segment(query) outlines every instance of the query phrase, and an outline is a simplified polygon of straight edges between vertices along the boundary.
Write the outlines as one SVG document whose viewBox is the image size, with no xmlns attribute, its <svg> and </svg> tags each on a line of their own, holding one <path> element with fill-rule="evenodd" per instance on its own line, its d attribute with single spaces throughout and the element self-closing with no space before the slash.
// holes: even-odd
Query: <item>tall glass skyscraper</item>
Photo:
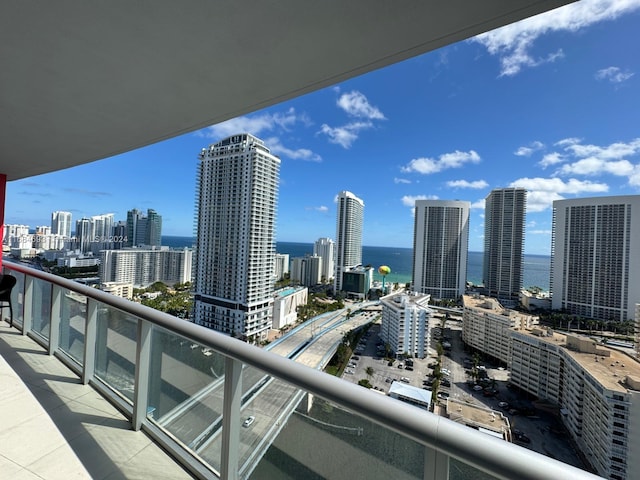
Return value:
<svg viewBox="0 0 640 480">
<path fill-rule="evenodd" d="M 197 181 L 196 230 L 196 261 L 194 279 L 194 319 L 196 323 L 234 336 L 250 340 L 265 337 L 271 325 L 275 266 L 275 230 L 280 160 L 269 152 L 263 141 L 249 134 L 245 133 L 226 138 L 200 151 Z"/>
<path fill-rule="evenodd" d="M 429 294 L 434 298 L 443 299 L 456 299 L 464 294 L 466 285 L 467 260 L 469 229 L 469 217 L 470 203 L 465 201 L 423 200 L 416 200 L 415 205 L 412 288 L 416 293 Z"/>
<path fill-rule="evenodd" d="M 572 314 L 607 321 L 624 321 L 633 319 L 635 315 L 635 305 L 640 302 L 640 244 L 640 195 L 629 195 L 561 200 L 553 201 L 553 210 L 551 278 L 552 309 L 557 310 L 562 309 Z"/>
<path fill-rule="evenodd" d="M 512 300 L 518 300 L 522 286 L 525 225 L 527 191 L 522 188 L 504 188 L 492 190 L 485 200 L 485 224 L 484 247 L 483 280 L 485 288 L 490 296 Z"/>
<path fill-rule="evenodd" d="M 337 205 L 335 263 L 334 288 L 335 292 L 341 291 L 343 280 L 342 276 L 344 272 L 362 263 L 362 237 L 364 206 L 364 202 L 352 193 L 347 191 L 343 191 L 338 194 Z"/>
</svg>

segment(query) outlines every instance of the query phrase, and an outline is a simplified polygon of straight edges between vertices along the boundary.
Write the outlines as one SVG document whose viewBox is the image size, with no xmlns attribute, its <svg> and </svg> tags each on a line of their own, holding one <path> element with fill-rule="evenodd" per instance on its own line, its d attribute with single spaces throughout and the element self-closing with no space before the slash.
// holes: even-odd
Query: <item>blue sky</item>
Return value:
<svg viewBox="0 0 640 480">
<path fill-rule="evenodd" d="M 412 247 L 413 230 L 412 206 L 416 199 L 468 200 L 471 204 L 469 250 L 483 250 L 484 199 L 493 188 L 519 186 L 529 190 L 525 251 L 534 254 L 549 254 L 551 237 L 551 206 L 554 199 L 640 194 L 640 0 L 582 1 L 275 106 L 157 144 L 83 166 L 8 183 L 5 224 L 49 225 L 52 210 L 72 211 L 74 221 L 82 217 L 114 212 L 116 219 L 125 220 L 127 210 L 153 208 L 163 216 L 163 235 L 192 235 L 197 155 L 202 148 L 229 135 L 246 131 L 260 137 L 281 160 L 277 240 L 311 242 L 322 236 L 335 237 L 335 195 L 345 189 L 365 200 L 364 245 Z"/>
</svg>

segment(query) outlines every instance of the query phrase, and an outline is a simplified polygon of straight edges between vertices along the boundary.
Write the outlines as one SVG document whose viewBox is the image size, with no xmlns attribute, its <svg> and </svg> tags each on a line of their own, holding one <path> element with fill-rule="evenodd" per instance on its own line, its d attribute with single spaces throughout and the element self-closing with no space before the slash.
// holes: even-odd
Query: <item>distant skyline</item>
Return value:
<svg viewBox="0 0 640 480">
<path fill-rule="evenodd" d="M 416 199 L 466 200 L 471 203 L 469 251 L 483 251 L 484 199 L 493 188 L 520 187 L 528 189 L 525 253 L 549 255 L 551 240 L 551 206 L 553 200 L 640 193 L 640 51 L 640 0 L 584 0 L 269 108 L 166 141 L 86 165 L 7 183 L 5 222 L 9 224 L 50 225 L 53 210 L 70 211 L 74 219 L 114 212 L 116 220 L 125 220 L 127 210 L 152 208 L 163 215 L 163 235 L 193 236 L 197 157 L 201 149 L 231 134 L 247 132 L 257 136 L 283 161 L 281 165 L 276 240 L 311 243 L 321 237 L 335 237 L 336 197 L 341 190 L 351 191 L 365 202 L 363 245 L 411 248 L 413 239 L 413 206 Z"/>
</svg>

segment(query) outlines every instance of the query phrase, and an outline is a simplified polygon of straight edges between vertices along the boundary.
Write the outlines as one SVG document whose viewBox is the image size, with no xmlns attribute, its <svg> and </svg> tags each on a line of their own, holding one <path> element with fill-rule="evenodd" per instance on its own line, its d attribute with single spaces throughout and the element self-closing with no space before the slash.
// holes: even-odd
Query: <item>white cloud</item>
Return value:
<svg viewBox="0 0 640 480">
<path fill-rule="evenodd" d="M 289 158 L 295 160 L 300 160 L 316 162 L 321 162 L 322 160 L 321 156 L 305 148 L 295 149 L 290 149 L 282 145 L 279 138 L 275 137 L 271 137 L 264 140 L 266 145 L 267 145 L 272 153 L 279 156 Z"/>
<path fill-rule="evenodd" d="M 569 137 L 571 138 L 567 138 L 560 140 L 553 145 L 558 146 L 559 146 L 563 147 L 576 144 L 581 142 L 582 140 L 579 138 L 573 137 Z"/>
<path fill-rule="evenodd" d="M 613 20 L 624 14 L 628 13 L 640 8 L 640 0 L 583 0 L 568 5 L 477 36 L 470 40 L 479 43 L 486 47 L 489 53 L 499 57 L 501 65 L 501 76 L 511 76 L 517 74 L 525 67 L 534 67 L 545 63 L 552 62 L 564 55 L 562 50 L 540 57 L 534 57 L 531 51 L 536 40 L 543 35 L 554 32 L 574 32 L 600 22 Z"/>
<path fill-rule="evenodd" d="M 313 210 L 324 213 L 325 212 L 326 212 L 329 210 L 327 206 L 321 205 L 322 206 L 312 207 L 307 207 L 306 210 Z"/>
<path fill-rule="evenodd" d="M 565 139 L 555 144 L 563 147 L 564 153 L 554 152 L 546 155 L 539 164 L 543 167 L 565 162 L 553 175 L 564 176 L 576 175 L 587 176 L 610 175 L 626 177 L 631 176 L 637 167 L 627 157 L 640 155 L 640 137 L 628 142 L 618 142 L 605 146 L 600 146 L 589 144 L 581 144 L 579 139 Z M 631 178 L 628 183 L 632 184 Z"/>
<path fill-rule="evenodd" d="M 404 206 L 410 207 L 414 207 L 415 205 L 415 201 L 418 200 L 437 200 L 438 198 L 437 196 L 433 195 L 420 195 L 412 196 L 406 195 L 408 196 L 403 196 L 401 200 Z"/>
<path fill-rule="evenodd" d="M 199 131 L 200 135 L 211 138 L 220 139 L 236 134 L 247 132 L 253 135 L 260 136 L 263 132 L 276 130 L 284 131 L 288 131 L 298 122 L 308 125 L 311 123 L 308 117 L 304 114 L 297 114 L 294 108 L 291 108 L 285 112 L 281 112 L 271 113 L 267 112 L 250 116 L 242 116 L 211 126 Z"/>
<path fill-rule="evenodd" d="M 471 204 L 470 208 L 474 210 L 478 209 L 484 212 L 485 208 L 485 199 L 480 199 Z"/>
<path fill-rule="evenodd" d="M 553 231 L 549 230 L 527 230 L 527 235 L 531 234 L 534 235 L 551 235 Z"/>
<path fill-rule="evenodd" d="M 383 120 L 386 118 L 379 109 L 371 105 L 363 93 L 356 91 L 352 91 L 342 94 L 338 99 L 336 104 L 350 116 L 358 118 L 363 120 L 353 121 L 342 126 L 332 127 L 326 123 L 322 125 L 319 133 L 326 135 L 331 143 L 337 144 L 348 150 L 358 137 L 361 131 L 373 128 L 375 126 L 372 120 Z M 339 88 L 333 90 L 339 93 Z"/>
<path fill-rule="evenodd" d="M 488 187 L 488 183 L 483 180 L 472 181 L 462 180 L 455 180 L 453 181 L 448 181 L 447 186 L 454 188 L 461 188 L 480 189 Z"/>
<path fill-rule="evenodd" d="M 527 189 L 527 212 L 541 212 L 551 207 L 554 200 L 559 200 L 564 199 L 563 194 L 578 195 L 589 193 L 600 193 L 607 192 L 610 188 L 605 184 L 578 180 L 573 178 L 566 181 L 559 178 L 524 178 L 518 179 L 511 183 L 508 187 L 519 187 Z"/>
<path fill-rule="evenodd" d="M 565 161 L 565 157 L 559 153 L 554 152 L 549 154 L 544 155 L 543 159 L 538 163 L 542 168 L 564 162 Z"/>
<path fill-rule="evenodd" d="M 640 187 L 640 165 L 635 165 L 634 169 L 629 178 L 629 185 L 637 187 Z"/>
<path fill-rule="evenodd" d="M 358 91 L 353 91 L 342 94 L 337 101 L 337 105 L 347 113 L 348 115 L 359 118 L 365 118 L 371 120 L 381 120 L 385 119 L 384 114 L 376 107 L 370 104 L 365 95 Z"/>
<path fill-rule="evenodd" d="M 518 156 L 524 156 L 528 157 L 532 155 L 536 151 L 540 150 L 544 147 L 544 143 L 537 141 L 533 141 L 529 146 L 525 146 L 519 147 L 517 151 L 513 153 Z"/>
<path fill-rule="evenodd" d="M 457 151 L 440 155 L 438 159 L 428 158 L 420 158 L 411 160 L 408 165 L 401 168 L 401 171 L 406 173 L 413 172 L 424 174 L 436 173 L 449 168 L 458 168 L 462 166 L 466 163 L 477 163 L 481 160 L 479 155 L 475 151 L 471 150 L 468 152 Z"/>
<path fill-rule="evenodd" d="M 412 183 L 411 180 L 402 178 L 396 178 L 398 177 L 394 178 L 394 183 L 397 184 L 410 184 Z"/>
<path fill-rule="evenodd" d="M 607 80 L 612 83 L 621 83 L 631 78 L 635 74 L 630 72 L 624 72 L 618 67 L 612 67 L 614 66 L 599 70 L 595 75 L 596 80 Z"/>
<path fill-rule="evenodd" d="M 353 122 L 340 127 L 331 127 L 327 124 L 323 124 L 319 132 L 328 136 L 330 142 L 341 146 L 346 149 L 349 149 L 353 143 L 358 137 L 359 132 L 373 127 L 372 122 Z"/>
<path fill-rule="evenodd" d="M 589 157 L 564 166 L 556 172 L 560 175 L 575 175 L 592 176 L 604 174 L 611 174 L 617 176 L 630 176 L 635 167 L 627 160 L 610 161 L 600 158 L 594 157 Z"/>
</svg>

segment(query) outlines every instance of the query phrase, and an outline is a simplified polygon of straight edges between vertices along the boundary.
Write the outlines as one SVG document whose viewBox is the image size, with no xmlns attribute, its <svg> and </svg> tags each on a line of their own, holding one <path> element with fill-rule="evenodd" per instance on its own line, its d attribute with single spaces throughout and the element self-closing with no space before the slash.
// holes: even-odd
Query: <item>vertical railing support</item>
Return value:
<svg viewBox="0 0 640 480">
<path fill-rule="evenodd" d="M 97 332 L 98 310 L 98 302 L 90 298 L 87 298 L 87 313 L 85 334 L 84 357 L 84 367 L 82 373 L 82 381 L 86 386 L 95 374 L 96 352 Z"/>
<path fill-rule="evenodd" d="M 34 280 L 30 275 L 25 275 L 24 296 L 23 300 L 24 304 L 24 309 L 22 331 L 22 335 L 26 335 L 30 332 L 32 328 L 33 308 L 33 296 Z"/>
<path fill-rule="evenodd" d="M 60 344 L 60 333 L 61 313 L 63 289 L 61 287 L 52 284 L 50 321 L 49 338 L 49 346 L 48 351 L 49 355 L 53 355 L 59 348 Z"/>
<path fill-rule="evenodd" d="M 137 328 L 136 363 L 134 385 L 134 397 L 132 421 L 134 431 L 140 430 L 143 421 L 147 416 L 149 381 L 151 350 L 151 341 L 152 327 L 151 323 L 145 320 L 138 319 Z"/>
<path fill-rule="evenodd" d="M 239 458 L 240 412 L 242 392 L 241 383 L 242 363 L 229 357 L 226 357 L 225 364 L 225 371 L 222 431 L 221 468 L 221 479 L 226 480 L 238 480 Z"/>
<path fill-rule="evenodd" d="M 449 480 L 449 456 L 431 447 L 425 447 L 425 457 L 424 480 Z"/>
</svg>

